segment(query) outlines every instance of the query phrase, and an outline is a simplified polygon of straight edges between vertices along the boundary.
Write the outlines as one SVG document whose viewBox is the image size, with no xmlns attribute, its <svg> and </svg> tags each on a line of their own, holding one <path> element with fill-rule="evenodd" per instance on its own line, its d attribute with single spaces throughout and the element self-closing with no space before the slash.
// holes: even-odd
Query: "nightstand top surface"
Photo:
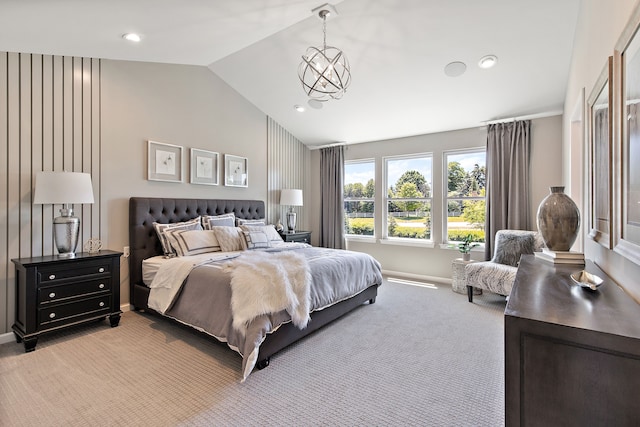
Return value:
<svg viewBox="0 0 640 427">
<path fill-rule="evenodd" d="M 40 264 L 54 262 L 71 262 L 79 260 L 95 259 L 105 257 L 122 256 L 122 252 L 107 250 L 100 250 L 99 252 L 95 253 L 82 252 L 76 253 L 74 257 L 61 257 L 58 255 L 51 255 L 35 257 L 28 257 L 12 259 L 12 263 L 26 266 L 32 264 Z"/>
</svg>

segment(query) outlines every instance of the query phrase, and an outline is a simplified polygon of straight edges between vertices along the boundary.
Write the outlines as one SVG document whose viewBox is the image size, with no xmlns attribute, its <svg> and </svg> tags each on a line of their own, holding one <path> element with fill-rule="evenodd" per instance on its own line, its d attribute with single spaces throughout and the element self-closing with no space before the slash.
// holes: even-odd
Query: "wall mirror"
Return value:
<svg viewBox="0 0 640 427">
<path fill-rule="evenodd" d="M 610 249 L 612 236 L 611 229 L 612 205 L 611 201 L 612 193 L 611 189 L 612 177 L 611 163 L 612 157 L 612 114 L 611 101 L 612 97 L 613 57 L 609 57 L 588 99 L 589 137 L 589 237 L 606 247 Z"/>
<path fill-rule="evenodd" d="M 620 192 L 618 196 L 617 206 L 619 210 L 617 230 L 614 250 L 636 263 L 640 264 L 640 30 L 640 4 L 633 13 L 629 22 L 616 46 L 616 60 L 619 64 L 616 68 L 620 76 L 619 100 L 621 133 L 619 148 L 620 164 L 620 170 L 618 174 Z"/>
</svg>

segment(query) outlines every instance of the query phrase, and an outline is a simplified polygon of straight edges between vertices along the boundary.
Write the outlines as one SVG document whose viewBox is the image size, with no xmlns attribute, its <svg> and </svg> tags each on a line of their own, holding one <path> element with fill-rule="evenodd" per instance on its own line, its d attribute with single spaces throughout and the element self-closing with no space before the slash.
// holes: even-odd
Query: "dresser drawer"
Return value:
<svg viewBox="0 0 640 427">
<path fill-rule="evenodd" d="M 69 284 L 61 284 L 53 286 L 43 286 L 38 289 L 38 302 L 42 305 L 63 301 L 67 299 L 75 298 L 95 294 L 107 292 L 111 291 L 111 278 L 108 277 L 87 281 L 77 282 Z"/>
<path fill-rule="evenodd" d="M 37 275 L 37 279 L 38 283 L 43 284 L 50 283 L 61 280 L 68 280 L 76 278 L 82 278 L 87 276 L 98 275 L 111 274 L 110 268 L 110 264 L 108 260 L 95 260 L 97 261 L 75 263 L 71 266 L 57 265 L 45 266 L 38 268 Z"/>
<path fill-rule="evenodd" d="M 42 330 L 68 323 L 82 320 L 88 318 L 109 314 L 111 310 L 111 295 L 107 294 L 73 302 L 58 304 L 52 304 L 46 307 L 38 309 L 38 322 Z"/>
</svg>

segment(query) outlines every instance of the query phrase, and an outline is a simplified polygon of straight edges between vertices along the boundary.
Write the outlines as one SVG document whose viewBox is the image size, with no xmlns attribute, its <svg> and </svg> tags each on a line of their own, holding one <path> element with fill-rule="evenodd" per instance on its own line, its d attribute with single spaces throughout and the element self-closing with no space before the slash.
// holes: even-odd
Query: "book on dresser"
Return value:
<svg viewBox="0 0 640 427">
<path fill-rule="evenodd" d="M 584 265 L 585 261 L 584 254 L 580 252 L 572 251 L 553 251 L 547 248 L 543 248 L 542 252 L 535 252 L 535 256 L 539 259 L 552 263 L 557 264 L 579 264 Z"/>
</svg>

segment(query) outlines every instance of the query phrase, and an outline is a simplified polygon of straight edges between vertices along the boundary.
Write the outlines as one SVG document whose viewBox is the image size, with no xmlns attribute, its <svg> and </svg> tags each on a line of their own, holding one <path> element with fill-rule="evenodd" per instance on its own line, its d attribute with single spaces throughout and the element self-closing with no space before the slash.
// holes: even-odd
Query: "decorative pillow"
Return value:
<svg viewBox="0 0 640 427">
<path fill-rule="evenodd" d="M 501 264 L 517 267 L 522 254 L 533 254 L 535 249 L 535 232 L 522 230 L 500 230 L 496 233 L 495 240 L 495 244 L 494 255 L 491 261 Z"/>
<path fill-rule="evenodd" d="M 175 256 L 175 252 L 171 246 L 165 233 L 168 229 L 195 230 L 202 230 L 201 221 L 200 216 L 188 221 L 175 223 L 160 223 L 154 222 L 153 225 L 155 229 L 163 249 L 164 254 L 167 256 Z"/>
<path fill-rule="evenodd" d="M 262 231 L 245 231 L 243 232 L 246 242 L 248 250 L 249 249 L 267 248 L 271 247 L 270 241 L 266 233 Z"/>
<path fill-rule="evenodd" d="M 241 225 L 240 228 L 244 231 L 242 232 L 260 231 L 265 233 L 270 241 L 282 242 L 282 238 L 276 230 L 274 225 L 271 224 L 263 226 L 257 225 Z"/>
<path fill-rule="evenodd" d="M 176 252 L 178 256 L 186 256 L 218 251 L 221 250 L 220 246 L 213 230 L 173 230 L 171 229 L 165 232 L 171 245 Z"/>
<path fill-rule="evenodd" d="M 266 225 L 265 219 L 246 219 L 236 218 L 236 224 L 237 226 L 246 225 L 262 225 L 262 226 Z"/>
<path fill-rule="evenodd" d="M 214 216 L 202 216 L 202 225 L 205 230 L 211 230 L 213 226 L 220 226 L 235 227 L 235 213 L 229 213 L 227 214 L 220 215 Z"/>
<path fill-rule="evenodd" d="M 219 243 L 220 247 L 223 252 L 246 250 L 246 242 L 241 229 L 237 227 L 214 226 L 212 228 Z"/>
</svg>

